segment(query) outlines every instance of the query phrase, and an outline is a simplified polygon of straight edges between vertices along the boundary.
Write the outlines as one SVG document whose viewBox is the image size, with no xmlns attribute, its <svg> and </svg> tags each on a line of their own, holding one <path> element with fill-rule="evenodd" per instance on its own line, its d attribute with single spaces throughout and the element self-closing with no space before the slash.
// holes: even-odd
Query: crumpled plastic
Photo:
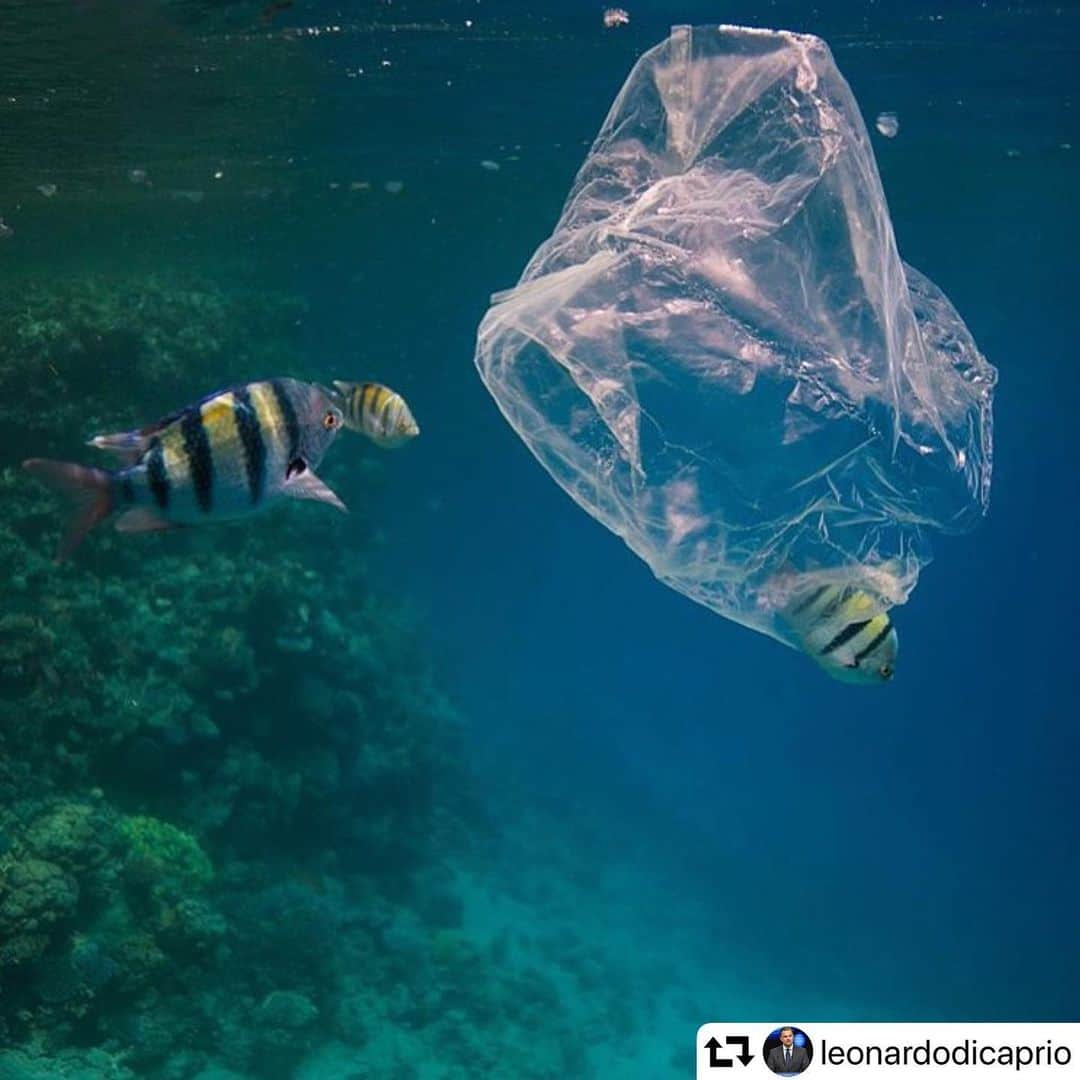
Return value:
<svg viewBox="0 0 1080 1080">
<path fill-rule="evenodd" d="M 929 556 L 928 533 L 966 531 L 987 511 L 991 474 L 993 367 L 982 357 L 957 311 L 933 282 L 900 260 L 871 144 L 855 99 L 824 42 L 812 36 L 726 26 L 680 27 L 637 61 L 578 174 L 553 235 L 535 252 L 516 287 L 496 296 L 479 329 L 475 364 L 503 414 L 545 468 L 578 504 L 619 536 L 669 585 L 722 615 L 793 644 L 780 613 L 806 581 L 837 580 L 871 589 L 884 608 L 906 600 Z"/>
</svg>

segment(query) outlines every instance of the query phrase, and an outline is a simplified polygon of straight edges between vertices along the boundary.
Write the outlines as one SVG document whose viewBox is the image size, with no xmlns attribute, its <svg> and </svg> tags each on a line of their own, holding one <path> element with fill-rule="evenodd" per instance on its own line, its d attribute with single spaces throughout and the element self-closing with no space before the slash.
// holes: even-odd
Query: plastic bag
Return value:
<svg viewBox="0 0 1080 1080">
<path fill-rule="evenodd" d="M 586 510 L 627 542 L 662 581 L 727 617 L 792 643 L 778 614 L 806 579 L 857 582 L 887 607 L 906 599 L 928 557 L 927 530 L 966 530 L 986 511 L 991 475 L 991 399 L 996 376 L 947 298 L 925 277 L 900 261 L 865 124 L 824 42 L 810 36 L 723 26 L 673 29 L 670 38 L 643 55 L 629 76 L 575 181 L 555 231 L 533 256 L 515 289 L 496 295 L 479 331 L 475 363 L 504 415 L 552 476 Z"/>
</svg>

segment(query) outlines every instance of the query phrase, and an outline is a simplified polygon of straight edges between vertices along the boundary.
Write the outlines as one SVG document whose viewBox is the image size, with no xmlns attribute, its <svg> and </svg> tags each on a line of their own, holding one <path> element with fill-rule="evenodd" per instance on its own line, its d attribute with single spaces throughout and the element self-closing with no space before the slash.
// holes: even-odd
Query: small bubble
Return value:
<svg viewBox="0 0 1080 1080">
<path fill-rule="evenodd" d="M 900 125 L 898 117 L 896 113 L 891 111 L 886 111 L 878 114 L 876 121 L 876 127 L 879 133 L 887 138 L 894 138 L 898 133 L 900 129 Z"/>
<path fill-rule="evenodd" d="M 58 189 L 56 184 L 52 183 L 46 183 L 37 186 L 37 190 L 46 198 L 51 198 L 56 194 Z"/>
<path fill-rule="evenodd" d="M 147 178 L 147 174 L 145 170 L 140 168 L 134 168 L 128 171 L 128 177 L 131 182 L 138 184 L 146 182 Z"/>
<path fill-rule="evenodd" d="M 405 186 L 403 181 L 397 180 L 392 180 L 385 182 L 384 187 L 385 191 L 390 194 L 396 195 L 402 192 Z"/>
<path fill-rule="evenodd" d="M 487 171 L 495 172 L 499 171 L 501 167 L 498 162 L 489 159 L 485 159 L 480 162 L 480 166 Z"/>
</svg>

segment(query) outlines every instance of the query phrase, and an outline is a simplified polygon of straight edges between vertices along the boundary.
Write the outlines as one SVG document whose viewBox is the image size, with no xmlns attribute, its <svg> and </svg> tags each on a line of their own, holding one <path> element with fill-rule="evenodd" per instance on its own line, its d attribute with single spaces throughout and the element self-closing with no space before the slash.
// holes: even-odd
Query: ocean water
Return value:
<svg viewBox="0 0 1080 1080">
<path fill-rule="evenodd" d="M 1074 322 L 1080 11 L 1065 3 L 632 3 L 629 25 L 605 30 L 599 5 L 571 3 L 65 3 L 7 4 L 0 68 L 0 262 L 5 282 L 0 350 L 5 588 L 0 782 L 0 1067 L 15 1076 L 279 1077 L 690 1076 L 696 1027 L 709 1019 L 1076 1020 L 1080 992 L 1074 912 L 1078 870 L 1077 464 Z M 833 683 L 802 657 L 679 597 L 555 486 L 500 416 L 473 368 L 474 335 L 493 291 L 510 287 L 555 222 L 574 175 L 635 59 L 677 24 L 721 21 L 812 32 L 826 38 L 867 119 L 895 110 L 899 135 L 872 139 L 901 254 L 946 291 L 998 373 L 991 512 L 973 534 L 934 540 L 935 558 L 896 620 L 902 651 L 895 681 L 875 691 Z M 90 460 L 87 435 L 148 420 L 218 387 L 259 375 L 382 380 L 407 396 L 423 434 L 393 453 L 341 437 L 323 471 L 352 513 L 302 504 L 242 525 L 145 537 L 92 536 L 63 569 L 45 567 L 62 513 L 16 467 L 28 455 Z M 21 874 L 52 874 L 53 901 L 33 933 L 18 897 Z M 59 818 L 92 823 L 46 842 Z M 189 840 L 212 866 L 201 880 Z"/>
</svg>

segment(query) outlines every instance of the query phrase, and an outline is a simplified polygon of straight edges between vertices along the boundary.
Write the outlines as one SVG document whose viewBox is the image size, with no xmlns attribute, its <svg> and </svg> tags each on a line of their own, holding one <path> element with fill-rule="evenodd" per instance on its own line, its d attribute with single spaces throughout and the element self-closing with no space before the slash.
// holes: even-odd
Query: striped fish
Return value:
<svg viewBox="0 0 1080 1080">
<path fill-rule="evenodd" d="M 830 675 L 844 682 L 874 684 L 890 680 L 894 674 L 898 645 L 896 631 L 881 603 L 866 590 L 852 585 L 843 586 L 834 583 L 818 585 L 798 592 L 782 613 L 782 619 L 792 631 L 799 646 Z"/>
<path fill-rule="evenodd" d="M 23 466 L 41 481 L 68 495 L 75 507 L 57 558 L 65 558 L 96 524 L 117 513 L 116 528 L 123 532 L 142 532 L 245 517 L 282 496 L 323 501 L 345 511 L 345 506 L 314 472 L 343 425 L 344 415 L 333 393 L 317 386 L 285 378 L 255 382 L 220 391 L 143 429 L 94 437 L 88 444 L 116 455 L 125 463 L 115 472 L 42 459 L 27 460 Z"/>
<path fill-rule="evenodd" d="M 386 386 L 372 382 L 353 383 L 334 380 L 334 385 L 339 393 L 347 427 L 367 436 L 378 445 L 385 448 L 397 447 L 419 434 L 419 428 L 407 404 L 401 396 Z"/>
</svg>

